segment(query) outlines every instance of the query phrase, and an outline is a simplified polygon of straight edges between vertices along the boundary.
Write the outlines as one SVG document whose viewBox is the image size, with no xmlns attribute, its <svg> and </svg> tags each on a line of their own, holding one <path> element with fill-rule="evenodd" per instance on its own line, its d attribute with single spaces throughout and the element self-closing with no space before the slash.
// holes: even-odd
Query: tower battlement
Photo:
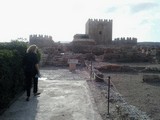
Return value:
<svg viewBox="0 0 160 120">
<path fill-rule="evenodd" d="M 45 35 L 41 35 L 33 34 L 35 35 L 30 35 L 30 40 L 33 39 L 40 39 L 38 40 L 43 39 L 48 40 L 52 40 L 52 36 Z"/>
<path fill-rule="evenodd" d="M 95 22 L 100 23 L 98 22 L 107 23 L 112 23 L 112 20 L 110 19 L 88 19 L 87 23 L 88 22 L 92 22 L 97 23 Z"/>
</svg>

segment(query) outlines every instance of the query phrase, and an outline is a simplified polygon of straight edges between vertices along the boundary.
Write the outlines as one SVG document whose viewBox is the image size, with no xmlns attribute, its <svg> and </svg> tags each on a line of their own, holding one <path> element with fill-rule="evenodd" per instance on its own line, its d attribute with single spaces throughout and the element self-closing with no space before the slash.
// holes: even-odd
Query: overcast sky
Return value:
<svg viewBox="0 0 160 120">
<path fill-rule="evenodd" d="M 62 42 L 66 41 L 71 42 L 75 34 L 85 34 L 85 24 L 89 18 L 96 19 L 113 19 L 113 39 L 119 37 L 134 37 L 138 38 L 138 42 L 147 41 L 160 42 L 160 0 L 0 0 L 0 42 L 6 41 L 10 41 L 12 39 L 16 39 L 21 37 L 28 39 L 30 34 L 37 34 L 48 35 L 52 36 L 54 41 L 62 41 Z"/>
</svg>

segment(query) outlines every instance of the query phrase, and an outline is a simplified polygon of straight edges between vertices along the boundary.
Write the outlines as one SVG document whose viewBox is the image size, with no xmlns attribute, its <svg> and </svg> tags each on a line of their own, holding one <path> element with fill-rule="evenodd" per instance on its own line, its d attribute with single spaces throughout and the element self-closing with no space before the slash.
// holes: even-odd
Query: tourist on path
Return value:
<svg viewBox="0 0 160 120">
<path fill-rule="evenodd" d="M 26 101 L 29 101 L 30 95 L 32 84 L 32 79 L 33 81 L 33 92 L 35 96 L 41 94 L 37 92 L 38 90 L 38 76 L 40 76 L 39 67 L 38 63 L 39 63 L 38 59 L 37 52 L 38 49 L 36 45 L 31 45 L 27 50 L 26 54 L 23 60 L 24 65 L 25 79 L 26 88 L 27 96 Z"/>
</svg>

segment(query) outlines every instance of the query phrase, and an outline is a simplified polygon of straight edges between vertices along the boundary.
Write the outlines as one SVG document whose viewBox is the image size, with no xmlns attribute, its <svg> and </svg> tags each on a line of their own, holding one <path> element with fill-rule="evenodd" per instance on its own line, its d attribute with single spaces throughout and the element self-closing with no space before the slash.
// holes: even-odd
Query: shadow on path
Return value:
<svg viewBox="0 0 160 120">
<path fill-rule="evenodd" d="M 56 69 L 48 68 L 46 69 L 41 69 L 41 73 L 43 78 L 39 79 L 39 87 L 40 97 L 35 97 L 32 95 L 29 102 L 25 101 L 26 94 L 23 94 L 1 117 L 0 115 L 0 120 L 102 120 L 101 117 L 97 111 L 92 100 L 92 96 L 90 96 L 90 94 L 88 86 L 85 80 L 89 78 L 86 76 L 86 72 L 78 70 L 77 69 L 75 73 L 71 72 L 67 69 Z"/>
<path fill-rule="evenodd" d="M 26 93 L 25 93 L 20 97 L 18 98 L 16 102 L 12 104 L 8 110 L 7 109 L 1 117 L 0 115 L 0 120 L 35 120 L 37 112 L 38 107 L 37 109 L 38 100 L 37 97 L 39 96 L 36 96 L 36 97 L 32 95 L 29 102 L 25 101 L 26 95 Z"/>
</svg>

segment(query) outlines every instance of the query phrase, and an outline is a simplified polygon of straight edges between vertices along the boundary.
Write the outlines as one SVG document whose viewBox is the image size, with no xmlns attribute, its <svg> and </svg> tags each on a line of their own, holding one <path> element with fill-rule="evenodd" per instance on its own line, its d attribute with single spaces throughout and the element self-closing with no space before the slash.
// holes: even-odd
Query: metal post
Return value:
<svg viewBox="0 0 160 120">
<path fill-rule="evenodd" d="M 110 76 L 108 76 L 108 116 L 109 114 L 109 106 L 110 94 Z"/>
<path fill-rule="evenodd" d="M 91 62 L 91 66 L 90 71 L 91 69 L 90 74 L 90 81 L 92 77 L 92 71 L 93 73 L 92 68 L 92 60 L 89 62 Z"/>
</svg>

